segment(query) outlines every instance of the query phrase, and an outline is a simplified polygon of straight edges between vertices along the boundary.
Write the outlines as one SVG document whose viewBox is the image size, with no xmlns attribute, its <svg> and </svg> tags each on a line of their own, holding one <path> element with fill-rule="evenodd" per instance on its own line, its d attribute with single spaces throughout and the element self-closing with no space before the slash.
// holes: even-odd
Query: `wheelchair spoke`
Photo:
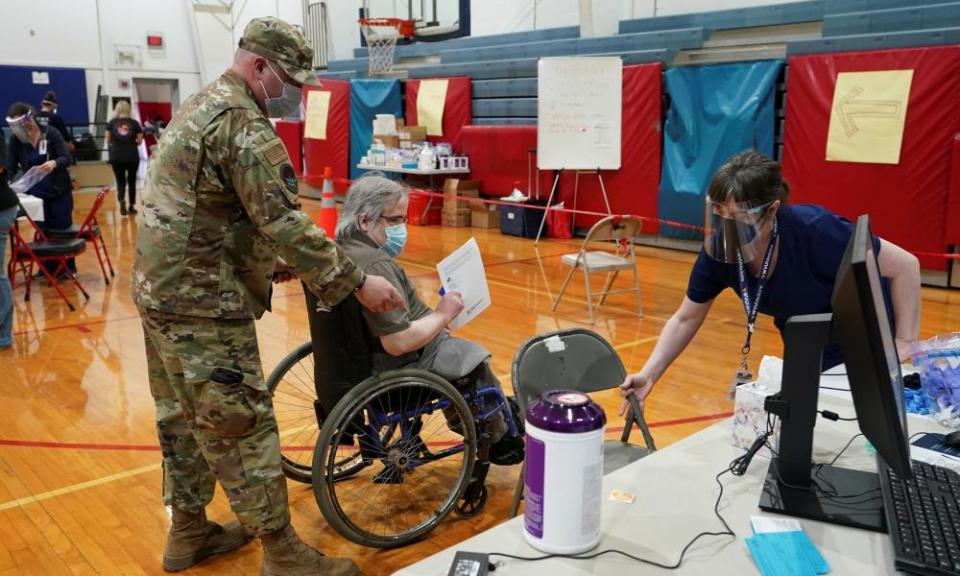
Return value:
<svg viewBox="0 0 960 576">
<path fill-rule="evenodd" d="M 326 443 L 324 458 L 326 469 L 324 485 L 338 518 L 365 542 L 399 543 L 428 530 L 451 510 L 461 489 L 469 479 L 469 465 L 473 460 L 473 451 L 464 450 L 463 436 L 452 429 L 448 421 L 469 421 L 471 414 L 463 411 L 464 401 L 452 402 L 447 394 L 454 393 L 429 382 L 410 381 L 355 399 L 353 404 L 338 411 L 336 422 L 339 429 Z M 344 453 L 334 453 L 342 439 L 349 436 L 354 437 L 367 465 L 355 466 L 350 481 L 335 482 L 330 471 L 343 461 Z M 431 441 L 439 441 L 443 448 L 434 452 L 427 444 Z M 352 429 L 359 421 L 365 422 L 362 430 Z M 469 434 L 473 443 L 472 425 Z"/>
</svg>

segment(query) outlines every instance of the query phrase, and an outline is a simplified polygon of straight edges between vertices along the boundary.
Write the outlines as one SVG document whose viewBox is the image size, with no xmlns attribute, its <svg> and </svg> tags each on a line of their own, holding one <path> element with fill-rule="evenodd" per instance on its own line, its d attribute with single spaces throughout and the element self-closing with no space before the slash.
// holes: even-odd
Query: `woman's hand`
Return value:
<svg viewBox="0 0 960 576">
<path fill-rule="evenodd" d="M 56 160 L 50 160 L 38 166 L 41 172 L 49 174 L 57 167 Z"/>
<path fill-rule="evenodd" d="M 635 396 L 638 402 L 640 410 L 643 411 L 645 399 L 649 394 L 654 384 L 654 380 L 640 372 L 634 374 L 628 375 L 624 381 L 620 386 L 620 394 L 624 399 L 618 412 L 619 417 L 625 415 L 629 406 L 629 395 Z"/>
</svg>

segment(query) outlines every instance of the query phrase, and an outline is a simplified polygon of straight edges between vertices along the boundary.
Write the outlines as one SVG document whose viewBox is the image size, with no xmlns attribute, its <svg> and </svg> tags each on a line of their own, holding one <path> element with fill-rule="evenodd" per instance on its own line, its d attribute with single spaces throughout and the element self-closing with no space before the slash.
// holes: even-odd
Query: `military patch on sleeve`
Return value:
<svg viewBox="0 0 960 576">
<path fill-rule="evenodd" d="M 296 196 L 298 193 L 298 184 L 295 172 L 290 164 L 286 164 L 281 168 L 280 173 L 282 178 L 289 191 Z"/>
<path fill-rule="evenodd" d="M 271 166 L 276 166 L 288 160 L 288 156 L 285 148 L 282 142 L 278 141 L 264 151 L 264 156 Z"/>
</svg>

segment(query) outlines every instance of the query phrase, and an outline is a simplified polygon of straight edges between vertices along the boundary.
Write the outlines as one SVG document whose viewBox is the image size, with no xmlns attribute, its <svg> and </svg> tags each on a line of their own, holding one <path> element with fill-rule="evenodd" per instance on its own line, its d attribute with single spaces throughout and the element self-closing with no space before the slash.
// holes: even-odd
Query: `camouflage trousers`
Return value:
<svg viewBox="0 0 960 576">
<path fill-rule="evenodd" d="M 201 511 L 213 498 L 215 483 L 219 482 L 228 497 L 232 509 L 246 530 L 257 536 L 283 528 L 290 522 L 286 482 L 281 469 L 278 429 L 269 392 L 264 382 L 253 320 L 228 320 L 170 315 L 149 311 L 141 311 L 151 392 L 155 402 L 158 434 L 163 456 L 163 502 L 189 513 Z"/>
</svg>

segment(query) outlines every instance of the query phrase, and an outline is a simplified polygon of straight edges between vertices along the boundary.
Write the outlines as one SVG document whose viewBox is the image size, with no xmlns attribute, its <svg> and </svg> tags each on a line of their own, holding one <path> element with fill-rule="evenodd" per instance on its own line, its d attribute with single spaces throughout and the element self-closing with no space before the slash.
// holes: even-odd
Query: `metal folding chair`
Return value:
<svg viewBox="0 0 960 576">
<path fill-rule="evenodd" d="M 634 246 L 631 240 L 639 235 L 643 222 L 638 218 L 631 216 L 608 216 L 597 222 L 590 230 L 584 240 L 578 253 L 563 255 L 560 260 L 571 268 L 552 307 L 555 312 L 569 283 L 577 269 L 582 269 L 584 276 L 586 295 L 591 325 L 595 322 L 593 296 L 601 296 L 596 306 L 602 306 L 609 294 L 636 292 L 638 315 L 643 316 L 642 301 Z M 633 274 L 634 288 L 610 290 L 620 270 L 630 269 Z M 608 275 L 603 290 L 597 294 L 592 291 L 590 277 L 594 273 L 604 273 Z M 605 244 L 605 250 L 590 250 L 592 245 Z M 612 242 L 614 251 L 608 249 Z"/>
<path fill-rule="evenodd" d="M 12 256 L 8 265 L 8 274 L 13 287 L 26 286 L 25 302 L 30 300 L 34 263 L 60 297 L 73 312 L 75 308 L 61 288 L 58 276 L 62 273 L 68 276 L 88 301 L 90 298 L 74 272 L 67 267 L 67 261 L 85 252 L 85 240 L 78 238 L 55 240 L 48 239 L 21 205 L 19 213 L 26 218 L 33 229 L 35 240 L 31 242 L 26 241 L 20 231 L 18 223 L 16 219 L 11 227 Z M 15 272 L 18 264 L 24 276 L 23 281 L 18 284 L 15 280 Z M 52 273 L 45 265 L 48 261 L 56 264 Z"/>
<path fill-rule="evenodd" d="M 512 380 L 515 394 L 522 411 L 525 412 L 530 403 L 548 390 L 567 389 L 590 393 L 616 388 L 625 380 L 626 372 L 621 360 L 610 344 L 593 331 L 576 328 L 542 334 L 534 337 L 522 345 L 515 356 L 512 369 Z M 604 475 L 608 474 L 655 451 L 655 443 L 635 398 L 631 397 L 631 407 L 628 412 L 620 440 L 607 441 L 604 445 Z M 525 465 L 521 470 L 511 507 L 511 516 L 516 516 L 524 488 Z M 629 436 L 635 424 L 644 438 L 645 447 L 629 443 Z"/>
<path fill-rule="evenodd" d="M 95 251 L 105 283 L 109 285 L 110 280 L 106 273 L 109 267 L 110 277 L 116 276 L 102 234 L 101 229 L 97 220 L 97 215 L 104 202 L 106 196 L 110 191 L 109 187 L 103 187 L 97 196 L 88 214 L 80 226 L 74 225 L 67 229 L 47 229 L 45 233 L 48 239 L 55 240 L 78 238 L 91 243 Z"/>
</svg>

